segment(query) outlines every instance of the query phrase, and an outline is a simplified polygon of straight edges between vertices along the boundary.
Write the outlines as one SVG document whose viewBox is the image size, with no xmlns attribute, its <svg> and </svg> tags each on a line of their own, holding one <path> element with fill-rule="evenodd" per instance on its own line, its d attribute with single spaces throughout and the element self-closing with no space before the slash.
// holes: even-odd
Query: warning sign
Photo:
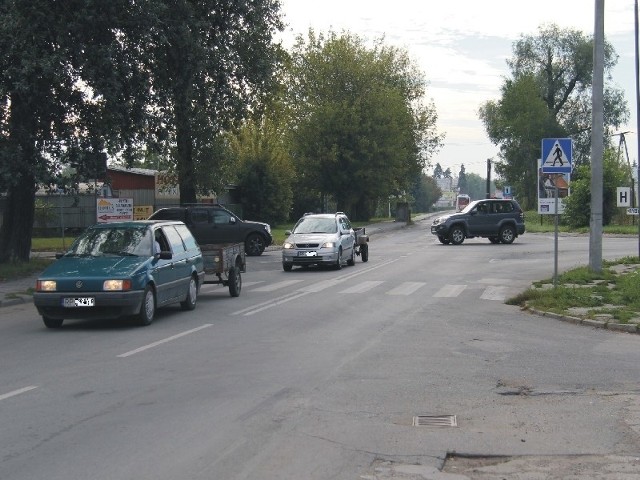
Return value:
<svg viewBox="0 0 640 480">
<path fill-rule="evenodd" d="M 542 139 L 542 169 L 543 173 L 571 173 L 572 163 L 572 140 L 568 138 L 563 139 Z"/>
</svg>

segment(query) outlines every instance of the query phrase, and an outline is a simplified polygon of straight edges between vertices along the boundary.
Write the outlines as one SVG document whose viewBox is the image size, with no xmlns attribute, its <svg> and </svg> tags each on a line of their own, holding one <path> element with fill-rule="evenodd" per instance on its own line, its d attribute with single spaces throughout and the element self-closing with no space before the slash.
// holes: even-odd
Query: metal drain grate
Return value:
<svg viewBox="0 0 640 480">
<path fill-rule="evenodd" d="M 420 415 L 413 417 L 413 426 L 421 426 L 444 427 L 457 427 L 457 420 L 455 415 Z"/>
</svg>

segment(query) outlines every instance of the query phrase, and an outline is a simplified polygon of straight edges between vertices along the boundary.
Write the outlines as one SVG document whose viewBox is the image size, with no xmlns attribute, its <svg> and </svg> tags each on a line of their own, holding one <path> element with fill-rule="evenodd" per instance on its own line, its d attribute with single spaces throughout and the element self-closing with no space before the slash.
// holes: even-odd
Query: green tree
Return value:
<svg viewBox="0 0 640 480">
<path fill-rule="evenodd" d="M 155 140 L 152 146 L 175 161 L 175 172 L 180 188 L 180 202 L 185 203 L 195 202 L 198 194 L 219 190 L 232 176 L 225 147 L 225 133 L 246 116 L 249 111 L 257 109 L 264 95 L 270 92 L 276 78 L 274 74 L 282 56 L 281 47 L 271 41 L 276 32 L 282 30 L 279 0 L 255 0 L 250 2 L 210 0 L 149 0 L 147 4 L 150 27 L 145 59 L 151 78 L 149 106 L 155 121 L 149 131 Z"/>
<path fill-rule="evenodd" d="M 130 18 L 139 17 L 141 5 L 124 0 L 103 1 L 93 0 L 54 2 L 43 0 L 16 0 L 0 2 L 0 126 L 0 187 L 6 194 L 7 201 L 0 233 L 0 262 L 29 260 L 34 216 L 35 194 L 38 183 L 48 184 L 60 171 L 62 160 L 75 165 L 79 171 L 99 171 L 106 162 L 106 153 L 127 152 L 142 117 L 142 100 L 146 86 L 140 66 L 140 37 Z"/>
<path fill-rule="evenodd" d="M 310 31 L 307 40 L 300 36 L 293 50 L 289 81 L 291 102 L 295 116 L 294 149 L 299 186 L 308 196 L 326 200 L 328 195 L 335 200 L 336 208 L 348 212 L 353 219 L 368 219 L 379 200 L 406 191 L 425 166 L 428 156 L 440 145 L 440 138 L 435 131 L 436 114 L 433 105 L 424 101 L 425 83 L 423 76 L 402 49 L 387 46 L 379 39 L 372 48 L 366 47 L 360 37 L 345 33 L 338 35 L 332 32 L 325 37 Z"/>
<path fill-rule="evenodd" d="M 466 173 L 467 185 L 467 193 L 473 201 L 474 200 L 486 198 L 486 178 L 481 177 L 477 174 L 471 173 Z M 494 182 L 491 182 L 491 189 L 493 190 L 494 186 Z"/>
<path fill-rule="evenodd" d="M 286 135 L 276 116 L 267 114 L 256 120 L 248 121 L 232 139 L 231 148 L 237 161 L 237 183 L 240 188 L 243 208 L 245 218 L 264 221 L 273 225 L 288 221 L 292 205 L 294 169 L 285 140 Z"/>
<path fill-rule="evenodd" d="M 491 140 L 500 147 L 501 162 L 496 163 L 496 172 L 521 193 L 525 208 L 532 208 L 535 202 L 536 180 L 542 138 L 571 137 L 574 141 L 574 165 L 588 162 L 590 146 L 591 106 L 591 91 L 593 64 L 593 39 L 578 31 L 550 25 L 540 28 L 537 35 L 524 35 L 513 45 L 514 56 L 507 62 L 512 76 L 504 81 L 501 100 L 485 102 L 480 108 L 479 115 Z M 620 126 L 628 118 L 628 110 L 621 91 L 608 84 L 605 89 L 605 123 L 608 132 Z M 610 71 L 618 59 L 611 45 L 605 44 L 605 69 L 610 81 Z"/>
<path fill-rule="evenodd" d="M 590 225 L 591 189 L 591 169 L 589 164 L 579 166 L 573 170 L 570 187 L 570 195 L 564 199 L 565 211 L 561 218 L 562 222 L 572 227 L 585 227 Z M 629 176 L 628 167 L 618 161 L 617 155 L 613 149 L 607 148 L 603 160 L 603 225 L 609 225 L 617 210 L 617 187 L 628 185 Z"/>
<path fill-rule="evenodd" d="M 433 177 L 437 179 L 443 178 L 443 170 L 440 164 L 441 163 L 436 163 L 435 167 L 434 168 Z"/>
<path fill-rule="evenodd" d="M 422 172 L 411 191 L 411 195 L 414 200 L 412 210 L 416 212 L 429 212 L 438 199 L 442 196 L 442 191 L 438 186 L 434 178 Z"/>
<path fill-rule="evenodd" d="M 465 168 L 463 163 L 460 168 L 460 171 L 458 177 L 458 185 L 459 193 L 468 194 L 467 181 Z"/>
</svg>

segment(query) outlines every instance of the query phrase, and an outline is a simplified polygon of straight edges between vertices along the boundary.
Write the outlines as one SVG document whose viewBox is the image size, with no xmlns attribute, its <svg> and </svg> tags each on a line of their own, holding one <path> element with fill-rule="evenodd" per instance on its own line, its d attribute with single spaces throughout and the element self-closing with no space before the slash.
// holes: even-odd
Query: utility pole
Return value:
<svg viewBox="0 0 640 480">
<path fill-rule="evenodd" d="M 638 11 L 638 0 L 635 0 L 635 62 L 636 84 L 636 99 L 637 133 L 636 133 L 638 145 L 638 154 L 640 155 L 640 82 L 639 49 L 638 40 L 639 42 Z M 639 194 L 640 192 L 640 157 L 637 160 L 637 179 L 639 186 Z M 639 216 L 638 227 L 638 255 L 640 258 L 640 218 Z M 638 203 L 640 207 L 640 197 Z"/>
<path fill-rule="evenodd" d="M 593 272 L 601 273 L 602 267 L 603 197 L 603 163 L 604 143 L 603 86 L 604 76 L 604 0 L 595 0 L 594 48 L 593 53 L 592 113 L 591 152 L 591 204 L 590 227 L 589 258 L 589 267 Z"/>
<path fill-rule="evenodd" d="M 487 170 L 486 191 L 486 199 L 491 198 L 490 193 L 491 173 L 491 158 L 487 159 Z"/>
<path fill-rule="evenodd" d="M 629 157 L 626 139 L 625 135 L 632 132 L 627 131 L 619 133 L 620 137 L 618 149 L 618 161 L 620 161 L 620 156 L 623 144 L 626 157 L 629 174 L 631 178 L 631 207 L 634 208 L 636 207 L 635 189 L 635 185 L 634 176 L 632 168 Z M 632 224 L 635 225 L 635 216 L 632 216 Z"/>
</svg>

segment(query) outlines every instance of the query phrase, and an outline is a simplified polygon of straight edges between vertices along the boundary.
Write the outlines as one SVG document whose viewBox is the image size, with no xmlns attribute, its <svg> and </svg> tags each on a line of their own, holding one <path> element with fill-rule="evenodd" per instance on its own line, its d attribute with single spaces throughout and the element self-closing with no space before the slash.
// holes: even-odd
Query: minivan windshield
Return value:
<svg viewBox="0 0 640 480">
<path fill-rule="evenodd" d="M 86 230 L 77 238 L 65 256 L 90 256 L 94 257 L 103 256 L 151 256 L 153 243 L 151 237 L 151 232 L 149 228 L 142 226 L 134 227 L 93 227 Z"/>
</svg>

